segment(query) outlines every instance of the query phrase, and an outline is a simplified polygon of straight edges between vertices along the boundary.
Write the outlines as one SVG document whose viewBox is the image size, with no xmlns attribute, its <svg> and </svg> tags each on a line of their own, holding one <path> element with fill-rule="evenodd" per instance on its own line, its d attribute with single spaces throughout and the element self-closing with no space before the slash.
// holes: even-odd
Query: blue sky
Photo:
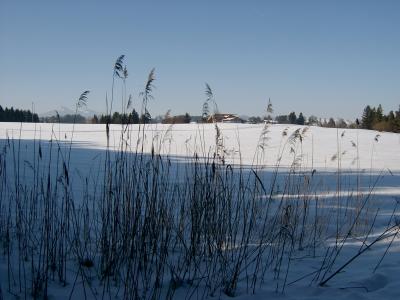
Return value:
<svg viewBox="0 0 400 300">
<path fill-rule="evenodd" d="M 134 96 L 134 104 L 137 110 L 139 106 L 138 95 L 143 88 L 148 73 L 155 66 L 156 72 L 154 99 L 150 104 L 150 112 L 154 115 L 163 114 L 170 108 L 172 114 L 188 113 L 199 116 L 204 99 L 205 81 L 213 88 L 220 111 L 250 115 L 264 115 L 267 102 L 270 96 L 276 114 L 286 114 L 291 111 L 302 112 L 307 116 L 312 114 L 322 117 L 342 117 L 352 119 L 359 116 L 365 106 L 382 104 L 385 111 L 398 109 L 400 102 L 400 1 L 217 1 L 39 1 L 0 0 L 0 105 L 30 109 L 33 101 L 37 112 L 44 112 L 64 106 L 72 108 L 81 91 L 90 90 L 88 108 L 98 111 L 105 111 L 105 95 L 111 91 L 113 63 L 119 55 L 125 54 L 129 77 L 127 83 L 128 92 Z M 116 108 L 120 107 L 119 97 L 121 86 L 118 82 Z"/>
</svg>

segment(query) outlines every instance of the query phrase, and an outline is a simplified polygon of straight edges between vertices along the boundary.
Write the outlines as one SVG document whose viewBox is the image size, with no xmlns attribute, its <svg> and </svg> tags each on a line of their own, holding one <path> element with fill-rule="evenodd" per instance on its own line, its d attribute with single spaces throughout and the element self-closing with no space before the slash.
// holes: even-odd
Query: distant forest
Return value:
<svg viewBox="0 0 400 300">
<path fill-rule="evenodd" d="M 376 108 L 368 105 L 365 108 L 362 115 L 361 124 L 361 128 L 366 129 L 370 129 L 380 131 L 389 131 L 393 132 L 400 133 L 400 105 L 398 111 L 390 111 L 387 115 L 383 114 L 383 110 L 381 104 Z"/>
<path fill-rule="evenodd" d="M 312 115 L 307 118 L 301 113 L 297 116 L 294 111 L 287 115 L 279 115 L 275 117 L 274 122 L 270 113 L 266 118 L 257 117 L 250 117 L 248 122 L 253 124 L 260 123 L 265 121 L 273 123 L 284 124 L 311 125 L 332 128 L 359 128 L 371 130 L 395 132 L 396 133 L 400 133 L 400 105 L 398 111 L 391 111 L 385 115 L 382 106 L 374 107 L 367 105 L 364 109 L 360 120 L 358 119 L 350 123 L 341 118 L 336 120 L 334 118 L 322 119 Z M 269 112 L 273 112 L 271 104 L 269 105 Z"/>
<path fill-rule="evenodd" d="M 29 110 L 25 110 L 15 109 L 12 106 L 9 110 L 9 108 L 2 109 L 4 108 L 0 105 L 0 122 L 39 122 L 39 118 L 37 114 L 33 113 Z"/>
</svg>

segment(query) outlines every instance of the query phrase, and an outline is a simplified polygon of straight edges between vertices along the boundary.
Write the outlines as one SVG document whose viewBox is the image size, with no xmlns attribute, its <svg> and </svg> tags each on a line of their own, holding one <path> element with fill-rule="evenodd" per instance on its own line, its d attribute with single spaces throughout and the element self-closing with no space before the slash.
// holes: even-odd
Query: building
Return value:
<svg viewBox="0 0 400 300">
<path fill-rule="evenodd" d="M 222 114 L 218 113 L 213 115 L 212 115 L 207 118 L 207 123 L 219 122 L 226 123 L 244 123 L 244 120 L 243 120 L 239 117 L 237 115 L 231 114 Z"/>
</svg>

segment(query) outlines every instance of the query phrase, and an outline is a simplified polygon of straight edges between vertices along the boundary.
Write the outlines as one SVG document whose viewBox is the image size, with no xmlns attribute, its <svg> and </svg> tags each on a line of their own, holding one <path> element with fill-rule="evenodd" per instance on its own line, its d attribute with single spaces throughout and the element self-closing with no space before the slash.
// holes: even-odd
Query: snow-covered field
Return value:
<svg viewBox="0 0 400 300">
<path fill-rule="evenodd" d="M 321 170 L 330 170 L 338 168 L 337 159 L 332 159 L 335 155 L 340 157 L 341 168 L 347 170 L 364 169 L 400 171 L 400 135 L 393 133 L 382 133 L 374 131 L 347 129 L 322 128 L 313 126 L 308 128 L 302 144 L 302 166 L 306 168 L 317 168 Z M 221 130 L 227 159 L 231 162 L 250 165 L 260 163 L 271 165 L 275 165 L 279 154 L 283 150 L 282 165 L 289 166 L 292 162 L 292 155 L 290 155 L 290 147 L 285 143 L 288 137 L 299 127 L 303 131 L 303 126 L 275 125 L 269 126 L 266 135 L 265 159 L 261 162 L 253 161 L 264 125 L 240 124 L 217 124 Z M 107 144 L 105 125 L 79 124 L 75 125 L 69 124 L 36 124 L 2 123 L 0 127 L 0 139 L 8 138 L 27 140 L 37 139 L 47 141 L 53 138 L 63 142 L 70 142 L 73 129 L 73 142 L 75 147 L 86 149 L 106 149 Z M 171 126 L 158 124 L 146 125 L 146 143 L 145 152 L 150 153 L 151 149 L 151 142 L 163 141 L 160 153 L 179 157 L 191 155 L 195 152 L 206 155 L 214 151 L 216 131 L 213 124 L 179 124 Z M 117 125 L 110 125 L 110 146 L 116 149 L 120 146 L 121 127 Z M 137 140 L 142 138 L 142 133 L 138 134 L 140 127 L 136 125 L 129 126 L 130 147 L 135 150 Z M 287 129 L 287 137 L 281 137 L 286 128 Z M 357 158 L 359 154 L 359 165 L 357 165 Z"/>
<path fill-rule="evenodd" d="M 362 130 L 278 125 L 222 124 L 210 124 L 152 125 L 123 127 L 111 124 L 108 148 L 105 125 L 77 124 L 38 124 L 0 123 L 0 279 L 3 298 L 12 299 L 31 295 L 37 281 L 46 281 L 46 293 L 53 299 L 103 298 L 116 299 L 146 297 L 179 299 L 234 296 L 238 299 L 399 299 L 400 241 L 397 236 L 399 223 L 397 207 L 400 202 L 400 134 Z M 109 190 L 125 199 L 134 191 L 147 195 L 156 178 L 144 183 L 131 178 L 147 176 L 142 173 L 136 175 L 135 170 L 158 176 L 167 187 L 161 191 L 169 195 L 166 200 L 180 202 L 169 207 L 168 217 L 177 219 L 170 222 L 178 224 L 178 211 L 193 194 L 197 175 L 192 166 L 197 156 L 203 164 L 201 175 L 212 173 L 210 181 L 201 177 L 204 191 L 209 189 L 206 185 L 232 185 L 216 190 L 224 194 L 217 199 L 232 199 L 241 203 L 238 207 L 239 215 L 237 240 L 214 241 L 217 254 L 187 261 L 189 228 L 193 227 L 194 217 L 182 218 L 184 224 L 168 227 L 172 237 L 179 236 L 173 244 L 162 232 L 160 241 L 168 241 L 168 253 L 160 281 L 159 294 L 130 292 L 133 288 L 142 289 L 145 284 L 126 286 L 130 279 L 128 274 L 111 283 L 99 277 L 101 260 L 100 224 L 106 224 L 103 213 L 106 209 L 98 203 L 109 198 L 101 192 L 113 176 Z M 68 238 L 86 226 L 93 244 L 83 247 Z M 65 218 L 63 203 L 73 202 L 72 210 L 78 213 L 66 223 L 53 218 Z M 61 213 L 52 217 L 43 212 L 37 213 L 50 223 L 36 223 L 34 215 L 29 208 L 34 206 L 38 210 Z M 57 260 L 59 249 L 67 249 L 64 263 L 39 262 L 42 257 Z M 87 257 L 79 251 L 89 252 L 94 265 L 86 271 L 77 261 Z M 32 238 L 54 236 L 42 243 L 38 241 L 16 242 L 19 234 Z M 46 224 L 66 231 L 64 241 L 71 247 L 58 246 L 60 231 L 47 229 Z M 153 283 L 156 272 L 151 269 L 149 278 L 144 278 L 141 265 L 136 275 Z M 57 280 L 58 264 L 65 265 L 63 281 Z M 107 158 L 111 165 L 125 171 L 107 173 Z M 246 226 L 253 226 L 248 240 L 242 240 Z M 212 162 L 218 163 L 221 180 L 214 178 L 215 168 Z M 160 157 L 161 164 L 160 170 L 154 165 L 154 157 Z M 226 207 L 213 203 L 215 211 L 225 211 Z M 153 161 L 146 165 L 136 158 L 143 152 L 144 161 Z M 245 204 L 247 200 L 255 202 L 248 212 Z M 271 223 L 263 226 L 264 214 L 268 215 Z M 125 192 L 122 180 L 127 180 L 130 190 Z M 258 233 L 266 228 L 271 228 L 271 235 Z M 245 216 L 255 216 L 255 223 L 249 223 Z M 233 218 L 224 216 L 215 226 Z M 85 208 L 91 223 L 85 224 Z M 131 216 L 127 214 L 125 223 L 129 225 Z M 165 259 L 158 253 L 154 261 Z M 176 187 L 175 182 L 190 187 Z M 211 196 L 200 194 L 200 200 Z M 143 184 L 139 189 L 132 182 Z M 29 226 L 36 230 L 29 235 Z M 187 271 L 179 269 L 189 264 Z M 234 232 L 227 229 L 226 237 Z M 73 228 L 64 230 L 67 223 Z M 176 232 L 183 225 L 181 235 Z M 124 237 L 116 233 L 116 240 Z M 119 199 L 110 193 L 110 199 Z M 251 183 L 241 183 L 243 178 Z M 231 279 L 235 286 L 227 284 Z M 23 246 L 29 247 L 25 254 Z M 43 296 L 43 291 L 35 296 Z M 229 169 L 233 175 L 227 175 Z"/>
</svg>

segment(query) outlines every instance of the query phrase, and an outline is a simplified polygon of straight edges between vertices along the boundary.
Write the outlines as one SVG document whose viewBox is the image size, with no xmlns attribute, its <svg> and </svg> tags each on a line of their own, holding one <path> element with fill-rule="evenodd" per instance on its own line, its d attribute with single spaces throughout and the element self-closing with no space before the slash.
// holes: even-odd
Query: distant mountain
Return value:
<svg viewBox="0 0 400 300">
<path fill-rule="evenodd" d="M 64 106 L 62 106 L 57 109 L 42 113 L 39 114 L 40 117 L 48 117 L 55 116 L 57 113 L 61 116 L 69 115 L 73 115 L 75 114 L 75 110 Z M 78 110 L 78 113 L 86 118 L 93 117 L 94 114 L 99 115 L 97 116 L 101 115 L 101 113 L 88 109 L 82 108 Z"/>
</svg>

